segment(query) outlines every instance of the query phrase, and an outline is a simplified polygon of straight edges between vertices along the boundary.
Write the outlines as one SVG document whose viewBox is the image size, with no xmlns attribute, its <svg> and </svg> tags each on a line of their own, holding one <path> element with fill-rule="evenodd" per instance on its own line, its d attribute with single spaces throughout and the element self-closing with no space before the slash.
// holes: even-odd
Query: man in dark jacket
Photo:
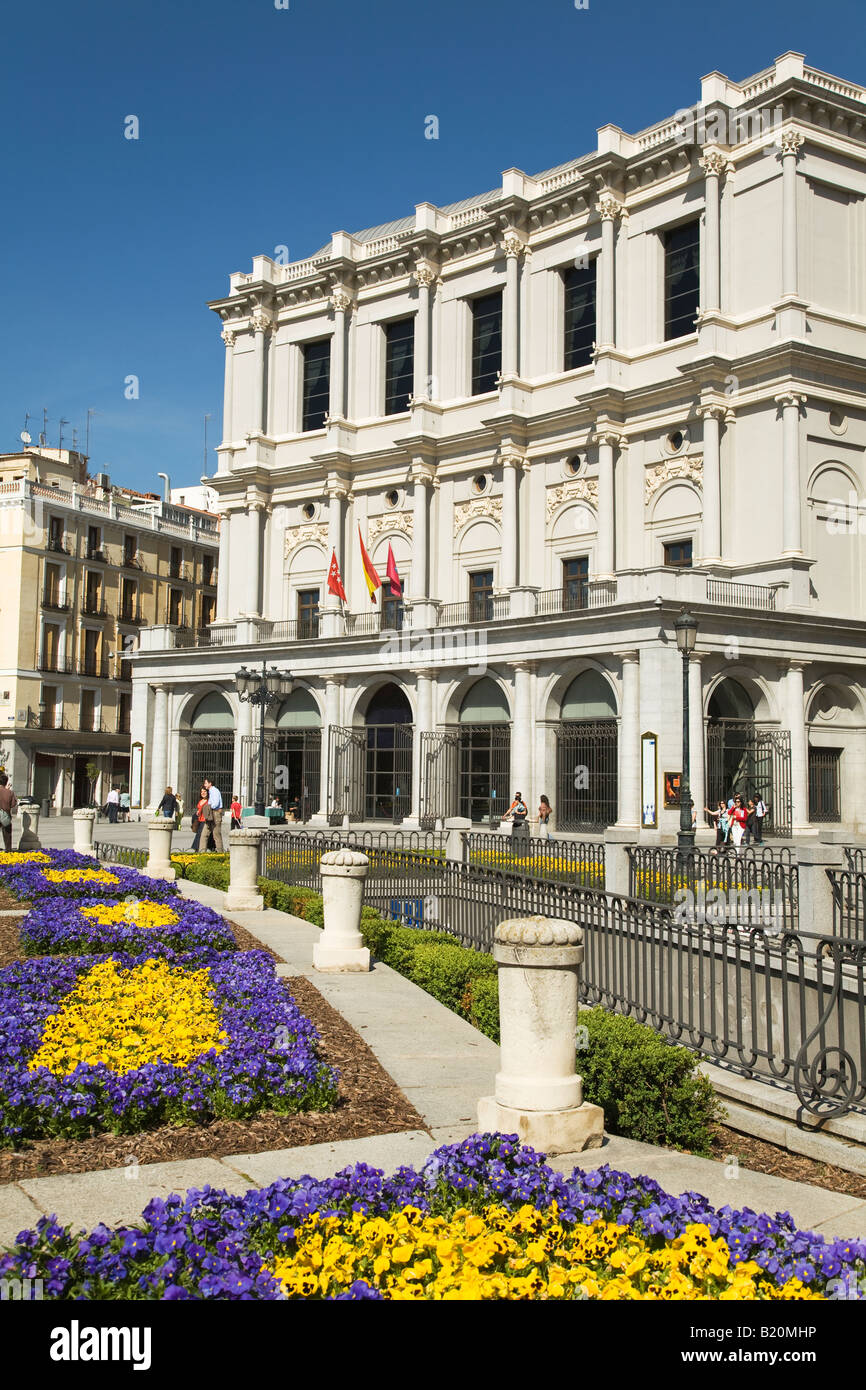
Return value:
<svg viewBox="0 0 866 1390">
<path fill-rule="evenodd" d="M 2 831 L 5 852 L 12 852 L 12 817 L 18 805 L 17 798 L 12 788 L 8 784 L 8 775 L 4 772 L 0 772 L 0 827 Z"/>
</svg>

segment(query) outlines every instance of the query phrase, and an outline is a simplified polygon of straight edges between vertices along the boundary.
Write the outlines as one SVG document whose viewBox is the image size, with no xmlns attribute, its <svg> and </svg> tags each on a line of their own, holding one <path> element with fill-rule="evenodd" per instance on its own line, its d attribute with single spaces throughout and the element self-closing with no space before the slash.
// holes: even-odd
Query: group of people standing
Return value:
<svg viewBox="0 0 866 1390">
<path fill-rule="evenodd" d="M 191 827 L 194 832 L 192 850 L 196 852 L 202 850 L 224 852 L 222 826 L 224 811 L 221 792 L 212 781 L 206 778 L 200 789 L 198 800 L 191 814 Z M 175 819 L 182 808 L 182 802 L 168 785 L 155 813 L 169 819 Z M 240 826 L 240 809 L 236 796 L 231 807 L 233 829 Z M 235 823 L 235 811 L 237 805 L 237 827 Z"/>
<path fill-rule="evenodd" d="M 512 825 L 512 838 L 518 838 L 528 835 L 529 831 L 528 822 L 528 808 L 521 794 L 518 790 L 503 819 L 510 818 Z M 552 813 L 552 808 L 546 795 L 541 795 L 538 811 L 539 838 L 546 839 L 550 837 L 549 823 Z"/>
<path fill-rule="evenodd" d="M 719 799 L 716 809 L 704 808 L 708 817 L 716 822 L 716 847 L 714 853 L 732 844 L 737 851 L 743 846 L 763 843 L 763 823 L 769 809 L 759 791 L 753 797 L 745 798 L 740 794 L 732 795 L 727 802 Z"/>
</svg>

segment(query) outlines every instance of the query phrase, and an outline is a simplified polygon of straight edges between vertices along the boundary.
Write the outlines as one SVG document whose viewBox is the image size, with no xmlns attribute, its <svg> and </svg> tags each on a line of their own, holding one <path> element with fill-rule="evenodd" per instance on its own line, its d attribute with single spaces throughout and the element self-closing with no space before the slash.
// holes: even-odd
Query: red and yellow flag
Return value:
<svg viewBox="0 0 866 1390">
<path fill-rule="evenodd" d="M 376 604 L 376 590 L 381 586 L 381 581 L 365 548 L 359 524 L 359 539 L 364 575 L 372 603 Z"/>
</svg>

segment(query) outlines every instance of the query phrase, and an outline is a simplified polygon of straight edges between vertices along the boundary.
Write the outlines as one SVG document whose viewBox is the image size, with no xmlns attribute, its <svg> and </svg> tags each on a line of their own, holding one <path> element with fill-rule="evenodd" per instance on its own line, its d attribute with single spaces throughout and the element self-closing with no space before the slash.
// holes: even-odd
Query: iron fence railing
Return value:
<svg viewBox="0 0 866 1390">
<path fill-rule="evenodd" d="M 763 927 L 770 931 L 797 930 L 799 910 L 799 874 L 789 849 L 761 847 L 719 853 L 695 851 L 682 856 L 676 848 L 629 848 L 629 894 L 638 900 L 672 906 L 678 921 L 731 925 L 750 929 Z"/>
<path fill-rule="evenodd" d="M 844 870 L 826 869 L 831 887 L 833 908 L 833 935 L 852 940 L 866 941 L 866 872 L 862 868 Z"/>
<path fill-rule="evenodd" d="M 847 864 L 849 870 L 856 873 L 862 872 L 866 872 L 866 847 L 845 847 L 844 852 Z"/>
<path fill-rule="evenodd" d="M 776 609 L 776 589 L 771 587 L 711 578 L 707 579 L 707 602 L 724 604 L 735 607 L 771 611 Z"/>
<path fill-rule="evenodd" d="M 603 842 L 531 839 L 528 828 L 524 837 L 471 832 L 465 836 L 466 855 L 468 864 L 492 868 L 533 878 L 577 883 L 585 887 L 605 888 L 605 847 Z"/>
<path fill-rule="evenodd" d="M 117 864 L 138 869 L 143 869 L 147 866 L 148 850 L 128 845 L 121 845 L 105 841 L 94 841 L 93 848 L 94 855 L 100 860 L 109 863 Z"/>
<path fill-rule="evenodd" d="M 263 836 L 260 853 L 260 871 L 263 876 L 316 889 L 320 888 L 319 861 L 323 853 L 340 848 L 356 849 L 366 854 L 371 860 L 369 876 L 375 876 L 387 868 L 400 868 L 400 856 L 426 856 L 433 862 L 438 862 L 444 853 L 445 836 L 443 832 L 427 831 L 294 831 L 286 830 L 269 831 Z"/>
</svg>

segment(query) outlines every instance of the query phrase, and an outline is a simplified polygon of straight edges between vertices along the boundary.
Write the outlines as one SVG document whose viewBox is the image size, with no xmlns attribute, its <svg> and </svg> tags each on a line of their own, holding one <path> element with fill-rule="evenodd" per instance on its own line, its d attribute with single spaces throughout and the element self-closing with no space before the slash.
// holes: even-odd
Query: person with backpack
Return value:
<svg viewBox="0 0 866 1390">
<path fill-rule="evenodd" d="M 528 809 L 522 797 L 522 793 L 518 791 L 506 814 L 511 817 L 512 825 L 512 839 L 519 839 L 525 836 L 528 829 L 527 825 Z"/>
<path fill-rule="evenodd" d="M 12 851 L 12 817 L 18 805 L 17 797 L 9 783 L 8 775 L 4 772 L 0 772 L 0 826 L 2 830 L 4 849 L 7 853 Z"/>
</svg>

